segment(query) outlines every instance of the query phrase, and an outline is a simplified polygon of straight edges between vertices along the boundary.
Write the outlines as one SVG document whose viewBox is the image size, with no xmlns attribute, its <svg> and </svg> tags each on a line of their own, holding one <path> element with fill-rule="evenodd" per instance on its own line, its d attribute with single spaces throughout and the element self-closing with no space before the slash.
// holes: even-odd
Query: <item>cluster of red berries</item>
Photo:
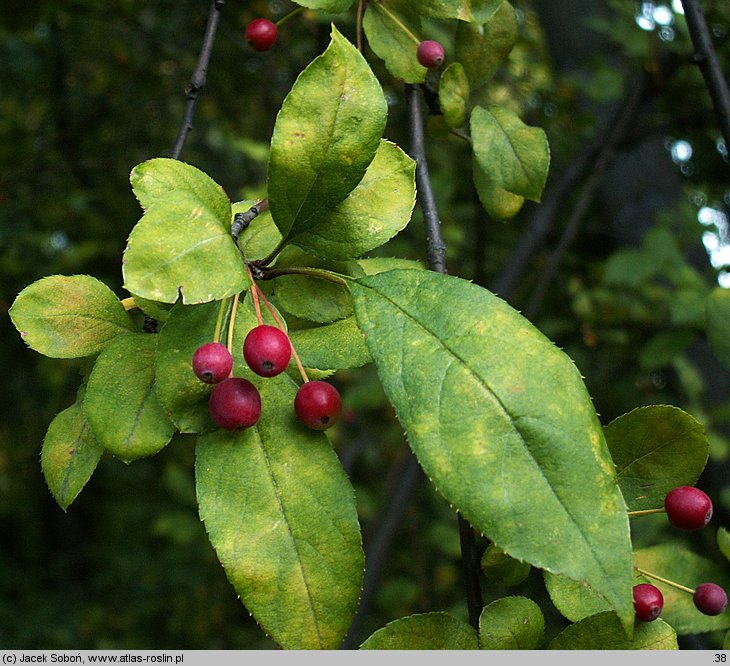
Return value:
<svg viewBox="0 0 730 666">
<path fill-rule="evenodd" d="M 202 382 L 215 385 L 210 395 L 209 406 L 211 417 L 218 426 L 226 430 L 238 430 L 253 426 L 261 416 L 261 397 L 255 385 L 245 378 L 231 376 L 233 365 L 233 358 L 228 348 L 220 342 L 209 342 L 195 350 L 192 361 L 193 372 Z M 260 324 L 249 331 L 243 345 L 243 356 L 250 369 L 260 377 L 273 377 L 282 373 L 287 367 L 292 355 L 291 341 L 284 331 L 274 326 Z M 325 381 L 305 381 L 298 390 L 294 402 L 294 411 L 301 422 L 313 429 L 324 430 L 333 425 L 339 416 L 341 409 L 340 395 L 335 387 Z"/>
<path fill-rule="evenodd" d="M 665 497 L 664 508 L 670 524 L 680 529 L 691 530 L 700 529 L 708 524 L 713 514 L 713 506 L 710 497 L 700 489 L 690 486 L 679 486 L 670 491 Z M 728 595 L 722 587 L 714 583 L 702 583 L 693 590 L 667 580 L 663 581 L 692 594 L 695 607 L 703 614 L 713 616 L 723 613 L 728 605 Z M 661 591 L 653 584 L 644 583 L 633 586 L 633 601 L 636 619 L 648 623 L 658 618 L 664 608 L 664 600 Z"/>
</svg>

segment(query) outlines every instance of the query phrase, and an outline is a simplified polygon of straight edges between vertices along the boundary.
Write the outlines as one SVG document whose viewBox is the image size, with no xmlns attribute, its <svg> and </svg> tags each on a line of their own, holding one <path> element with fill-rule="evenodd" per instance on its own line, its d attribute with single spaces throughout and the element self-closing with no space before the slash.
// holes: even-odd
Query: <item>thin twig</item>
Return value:
<svg viewBox="0 0 730 666">
<path fill-rule="evenodd" d="M 244 212 L 239 212 L 234 215 L 234 219 L 232 223 L 230 232 L 234 242 L 238 242 L 238 239 L 243 230 L 245 230 L 257 216 L 268 209 L 269 205 L 268 197 L 266 198 L 256 204 Z"/>
<path fill-rule="evenodd" d="M 357 50 L 361 53 L 363 53 L 363 18 L 366 4 L 366 0 L 359 0 L 358 4 L 356 22 L 356 42 Z"/>
<path fill-rule="evenodd" d="M 441 225 L 428 171 L 425 149 L 424 130 L 421 110 L 420 87 L 409 83 L 406 87 L 406 92 L 408 107 L 411 151 L 411 156 L 416 162 L 416 179 L 418 190 L 418 198 L 423 214 L 426 231 L 426 250 L 429 269 L 441 273 L 447 273 L 445 260 L 446 254 L 446 248 L 441 232 Z"/>
<path fill-rule="evenodd" d="M 226 0 L 212 0 L 203 42 L 196 66 L 186 92 L 186 106 L 183 118 L 172 153 L 172 159 L 179 159 L 188 135 L 193 126 L 192 122 L 198 97 L 206 82 L 207 76 L 207 70 L 219 21 L 220 13 Z"/>
<path fill-rule="evenodd" d="M 730 92 L 726 81 L 723 75 L 716 52 L 713 45 L 706 21 L 701 9 L 699 0 L 681 0 L 689 32 L 695 51 L 695 61 L 700 68 L 711 96 L 714 109 L 727 150 L 730 150 Z"/>
</svg>

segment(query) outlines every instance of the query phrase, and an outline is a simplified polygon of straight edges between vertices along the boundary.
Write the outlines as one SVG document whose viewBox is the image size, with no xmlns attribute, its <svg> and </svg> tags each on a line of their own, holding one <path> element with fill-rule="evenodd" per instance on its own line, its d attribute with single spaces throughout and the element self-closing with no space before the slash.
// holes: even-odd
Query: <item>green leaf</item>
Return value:
<svg viewBox="0 0 730 666">
<path fill-rule="evenodd" d="M 571 360 L 510 306 L 486 290 L 458 278 L 417 270 L 394 270 L 351 282 L 355 314 L 385 389 L 421 465 L 440 493 L 497 546 L 519 560 L 590 583 L 617 609 L 627 627 L 633 622 L 629 528 L 625 508 L 599 422 L 583 381 Z"/>
<path fill-rule="evenodd" d="M 386 650 L 475 650 L 479 648 L 477 633 L 473 628 L 464 622 L 446 613 L 440 612 L 431 612 L 404 617 L 389 623 L 375 632 L 363 642 L 359 649 Z"/>
<path fill-rule="evenodd" d="M 137 333 L 118 337 L 112 340 L 100 354 L 89 376 L 84 406 L 85 414 L 99 443 L 112 454 L 125 462 L 155 454 L 167 445 L 176 430 L 164 410 L 155 393 L 155 350 L 158 336 L 151 334 Z"/>
<path fill-rule="evenodd" d="M 209 431 L 215 428 L 209 412 L 209 400 L 212 386 L 201 382 L 192 371 L 192 357 L 198 347 L 214 340 L 215 326 L 221 303 L 213 303 L 187 306 L 180 303 L 175 304 L 171 310 L 167 321 L 158 335 L 156 379 L 156 393 L 168 416 L 179 431 L 183 433 L 197 433 Z"/>
<path fill-rule="evenodd" d="M 133 321 L 116 296 L 105 284 L 94 278 L 86 275 L 62 276 L 55 275 L 43 278 L 29 285 L 19 293 L 9 311 L 10 318 L 26 344 L 32 349 L 47 356 L 57 358 L 76 358 L 97 354 L 107 342 L 119 334 L 134 331 Z"/>
<path fill-rule="evenodd" d="M 151 301 L 135 295 L 133 295 L 133 298 L 137 307 L 145 314 L 155 319 L 159 323 L 164 323 L 167 319 L 172 305 L 168 303 L 162 303 Z"/>
<path fill-rule="evenodd" d="M 639 365 L 642 369 L 651 370 L 657 370 L 671 365 L 675 358 L 682 355 L 687 348 L 694 342 L 697 337 L 695 331 L 681 330 L 670 330 L 661 332 L 650 338 L 640 351 L 638 357 Z"/>
<path fill-rule="evenodd" d="M 604 283 L 610 286 L 621 286 L 636 287 L 654 276 L 657 272 L 659 267 L 655 265 L 656 259 L 650 259 L 644 251 L 632 248 L 617 251 L 610 255 L 607 260 L 604 271 Z"/>
<path fill-rule="evenodd" d="M 200 513 L 216 553 L 241 600 L 265 631 L 284 649 L 337 649 L 352 622 L 361 587 L 364 561 L 353 490 L 325 434 L 307 429 L 296 420 L 292 406 L 297 385 L 284 374 L 258 383 L 262 400 L 262 416 L 255 426 L 240 432 L 217 431 L 199 436 L 196 451 L 196 480 Z"/>
<path fill-rule="evenodd" d="M 469 82 L 463 65 L 459 62 L 453 62 L 442 72 L 438 93 L 439 101 L 446 123 L 453 128 L 459 128 L 466 122 L 467 104 L 469 96 Z"/>
<path fill-rule="evenodd" d="M 353 4 L 356 0 L 295 0 L 295 2 L 301 6 L 316 10 L 332 13 L 341 13 L 347 11 Z"/>
<path fill-rule="evenodd" d="M 678 649 L 676 633 L 671 625 L 659 618 L 651 622 L 637 622 L 634 627 L 633 638 L 628 638 L 615 614 L 607 611 L 586 618 L 566 628 L 552 640 L 548 647 L 554 650 L 673 650 Z"/>
<path fill-rule="evenodd" d="M 723 527 L 719 527 L 716 536 L 716 540 L 718 547 L 720 551 L 729 562 L 730 560 L 730 532 L 727 528 Z"/>
<path fill-rule="evenodd" d="M 73 405 L 57 414 L 50 424 L 44 439 L 41 454 L 41 468 L 48 487 L 57 503 L 65 511 L 78 495 L 92 475 L 105 449 L 97 441 L 88 423 L 81 404 L 81 400 L 77 400 Z"/>
<path fill-rule="evenodd" d="M 344 199 L 358 184 L 376 153 L 387 117 L 387 105 L 380 84 L 361 54 L 333 26 L 330 46 L 300 74 L 284 102 L 276 120 L 272 138 L 268 177 L 268 191 L 271 214 L 283 237 L 295 236 L 318 223 L 321 215 L 328 212 Z"/>
<path fill-rule="evenodd" d="M 298 318 L 314 322 L 327 323 L 352 316 L 352 300 L 348 288 L 344 285 L 306 274 L 285 274 L 263 283 L 262 287 L 276 302 L 281 309 Z M 321 270 L 346 275 L 363 275 L 361 267 L 357 261 L 336 262 L 315 257 L 295 246 L 287 246 L 278 256 L 276 267 L 282 269 L 294 267 Z"/>
<path fill-rule="evenodd" d="M 663 508 L 665 495 L 674 487 L 682 485 L 694 485 L 707 463 L 709 452 L 709 443 L 702 424 L 681 409 L 666 405 L 652 405 L 635 409 L 615 419 L 605 426 L 604 433 L 618 476 L 619 486 L 630 511 Z"/>
<path fill-rule="evenodd" d="M 706 299 L 706 329 L 709 342 L 713 352 L 725 368 L 730 369 L 730 290 L 716 287 Z"/>
<path fill-rule="evenodd" d="M 363 17 L 363 29 L 368 41 L 368 45 L 376 55 L 384 61 L 387 70 L 395 78 L 410 84 L 418 84 L 424 81 L 428 70 L 419 63 L 417 57 L 417 45 L 409 33 L 418 39 L 422 33 L 420 16 L 417 9 L 409 8 L 407 2 L 397 1 L 386 6 L 379 2 L 369 3 Z"/>
<path fill-rule="evenodd" d="M 543 638 L 545 623 L 544 617 L 538 605 L 530 599 L 522 596 L 511 596 L 498 599 L 485 607 L 480 615 L 479 624 L 479 649 L 496 650 L 533 650 L 538 648 Z"/>
<path fill-rule="evenodd" d="M 276 278 L 273 287 L 273 294 L 281 308 L 294 316 L 314 322 L 327 323 L 346 318 L 352 315 L 352 306 L 350 293 L 345 286 L 306 275 L 285 275 Z"/>
<path fill-rule="evenodd" d="M 547 591 L 555 608 L 566 618 L 572 622 L 577 622 L 587 617 L 610 609 L 606 601 L 584 582 L 572 580 L 564 576 L 558 575 L 545 571 L 543 575 Z"/>
<path fill-rule="evenodd" d="M 418 11 L 425 16 L 438 19 L 458 19 L 465 21 L 483 23 L 496 11 L 502 0 L 417 0 Z"/>
<path fill-rule="evenodd" d="M 487 178 L 498 187 L 511 193 L 535 201 L 540 201 L 547 176 L 550 158 L 549 149 L 545 132 L 540 128 L 526 126 L 514 112 L 504 107 L 493 105 L 487 108 L 475 107 L 471 115 L 471 131 L 474 155 Z"/>
<path fill-rule="evenodd" d="M 196 199 L 205 203 L 212 213 L 223 221 L 230 217 L 230 201 L 222 188 L 206 174 L 193 166 L 175 159 L 165 158 L 155 158 L 135 166 L 130 175 L 130 182 L 133 191 L 143 209 L 147 209 L 154 204 L 170 196 L 174 197 L 183 192 L 190 193 Z"/>
<path fill-rule="evenodd" d="M 531 570 L 531 566 L 528 562 L 523 562 L 512 557 L 493 544 L 490 544 L 484 552 L 480 561 L 480 567 L 485 577 L 489 580 L 503 586 L 511 586 L 518 585 L 526 579 Z"/>
<path fill-rule="evenodd" d="M 410 269 L 427 270 L 423 261 L 417 260 L 389 257 L 371 257 L 363 259 L 356 260 L 365 275 L 372 275 L 394 269 Z"/>
<path fill-rule="evenodd" d="M 323 214 L 320 220 L 301 233 L 289 239 L 298 246 L 320 257 L 335 260 L 345 260 L 359 256 L 384 244 L 408 225 L 415 203 L 415 162 L 395 144 L 382 140 L 373 160 L 367 169 L 361 181 L 349 195 L 330 212 Z"/>
<path fill-rule="evenodd" d="M 217 202 L 203 199 L 196 193 L 182 189 L 168 194 L 151 205 L 130 234 L 123 258 L 124 287 L 134 294 L 150 300 L 173 304 L 180 296 L 185 304 L 208 302 L 221 299 L 241 291 L 248 280 L 240 254 L 230 235 L 230 204 L 224 216 L 216 206 Z"/>
<path fill-rule="evenodd" d="M 730 590 L 730 579 L 725 568 L 720 567 L 714 561 L 693 552 L 680 542 L 661 544 L 634 551 L 634 564 L 639 568 L 693 589 L 701 583 L 712 582 L 721 586 L 726 590 Z M 694 605 L 691 594 L 651 578 L 636 575 L 635 584 L 641 582 L 651 583 L 660 589 L 664 598 L 664 607 L 661 617 L 674 628 L 678 635 L 692 634 L 726 629 L 730 628 L 730 609 L 717 616 L 708 616 L 701 613 Z"/>
<path fill-rule="evenodd" d="M 324 370 L 361 367 L 372 360 L 354 315 L 331 323 L 309 328 L 293 329 L 289 331 L 290 338 L 304 366 L 308 368 L 315 368 Z"/>
<path fill-rule="evenodd" d="M 474 183 L 480 202 L 486 211 L 494 220 L 502 222 L 512 219 L 520 211 L 524 204 L 526 198 L 511 193 L 495 185 L 484 172 L 475 157 L 472 161 Z"/>
<path fill-rule="evenodd" d="M 693 287 L 696 291 L 699 287 L 687 265 L 674 234 L 666 228 L 657 227 L 649 230 L 643 240 L 642 247 L 638 249 L 626 249 L 612 254 L 606 262 L 604 281 L 607 285 L 635 287 L 653 278 L 663 274 L 675 284 Z"/>
<path fill-rule="evenodd" d="M 463 66 L 473 92 L 479 90 L 489 82 L 510 53 L 518 38 L 518 25 L 515 11 L 511 4 L 505 0 L 494 3 L 498 7 L 490 17 L 480 24 L 462 22 L 458 23 L 455 39 L 455 57 Z"/>
</svg>

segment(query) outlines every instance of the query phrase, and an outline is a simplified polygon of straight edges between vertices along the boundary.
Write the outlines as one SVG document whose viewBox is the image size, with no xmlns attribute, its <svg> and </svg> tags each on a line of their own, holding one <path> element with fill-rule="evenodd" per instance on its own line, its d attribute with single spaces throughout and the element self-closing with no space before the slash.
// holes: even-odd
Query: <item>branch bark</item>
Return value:
<svg viewBox="0 0 730 666">
<path fill-rule="evenodd" d="M 695 49 L 695 61 L 699 66 L 709 91 L 720 129 L 724 139 L 727 150 L 730 150 L 730 93 L 715 51 L 706 21 L 701 9 L 699 0 L 681 0 L 690 36 Z"/>
<path fill-rule="evenodd" d="M 208 66 L 219 22 L 220 14 L 226 0 L 212 0 L 203 42 L 196 66 L 189 83 L 186 93 L 186 105 L 182 122 L 171 155 L 173 159 L 179 159 L 188 135 L 193 127 L 192 122 L 199 94 L 206 84 Z"/>
<path fill-rule="evenodd" d="M 420 86 L 407 84 L 406 91 L 409 119 L 409 125 L 411 148 L 411 156 L 416 162 L 416 179 L 419 203 L 423 214 L 426 231 L 426 251 L 429 270 L 446 274 L 446 248 L 441 232 L 441 225 L 429 175 L 425 150 L 424 131 L 421 109 Z"/>
</svg>

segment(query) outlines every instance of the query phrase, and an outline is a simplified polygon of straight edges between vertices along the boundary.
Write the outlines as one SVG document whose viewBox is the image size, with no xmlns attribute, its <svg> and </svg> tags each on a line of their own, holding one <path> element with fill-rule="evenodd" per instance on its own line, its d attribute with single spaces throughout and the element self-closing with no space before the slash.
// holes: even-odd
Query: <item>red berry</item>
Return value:
<svg viewBox="0 0 730 666">
<path fill-rule="evenodd" d="M 700 489 L 690 486 L 679 486 L 670 491 L 665 498 L 664 506 L 670 523 L 676 527 L 687 530 L 693 530 L 701 528 L 707 525 L 713 514 L 713 506 L 709 497 Z"/>
<path fill-rule="evenodd" d="M 271 21 L 265 18 L 256 18 L 247 25 L 244 35 L 247 42 L 257 51 L 263 52 L 269 50 L 276 43 L 278 29 L 276 25 Z"/>
<path fill-rule="evenodd" d="M 664 601 L 662 593 L 656 586 L 649 584 L 638 584 L 633 587 L 633 602 L 635 610 L 635 615 L 638 620 L 645 622 L 649 622 L 658 618 L 663 609 Z"/>
<path fill-rule="evenodd" d="M 226 430 L 238 430 L 252 426 L 258 421 L 261 413 L 261 399 L 258 391 L 254 385 L 244 378 L 230 377 L 215 386 L 210 396 L 209 408 L 212 419 L 220 427 Z"/>
<path fill-rule="evenodd" d="M 244 358 L 253 372 L 264 377 L 272 377 L 278 375 L 286 369 L 292 355 L 291 343 L 286 333 L 278 328 L 268 325 L 260 325 L 250 330 L 245 339 L 243 347 Z"/>
<path fill-rule="evenodd" d="M 307 426 L 316 430 L 324 430 L 332 426 L 340 415 L 341 409 L 341 401 L 339 393 L 335 387 L 325 381 L 307 381 L 299 389 L 294 400 L 294 407 L 297 417 Z"/>
<path fill-rule="evenodd" d="M 704 614 L 712 616 L 722 614 L 725 610 L 728 603 L 728 598 L 724 589 L 719 585 L 712 583 L 704 583 L 697 586 L 693 595 L 693 601 L 698 610 Z"/>
<path fill-rule="evenodd" d="M 419 43 L 417 50 L 417 58 L 420 64 L 425 67 L 431 69 L 437 68 L 444 62 L 445 54 L 443 47 L 439 42 L 431 40 L 425 40 Z"/>
<path fill-rule="evenodd" d="M 233 358 L 225 345 L 217 342 L 212 342 L 203 345 L 197 349 L 194 353 L 192 361 L 192 367 L 195 374 L 202 382 L 210 384 L 216 384 L 227 378 L 230 374 L 233 367 Z"/>
</svg>

